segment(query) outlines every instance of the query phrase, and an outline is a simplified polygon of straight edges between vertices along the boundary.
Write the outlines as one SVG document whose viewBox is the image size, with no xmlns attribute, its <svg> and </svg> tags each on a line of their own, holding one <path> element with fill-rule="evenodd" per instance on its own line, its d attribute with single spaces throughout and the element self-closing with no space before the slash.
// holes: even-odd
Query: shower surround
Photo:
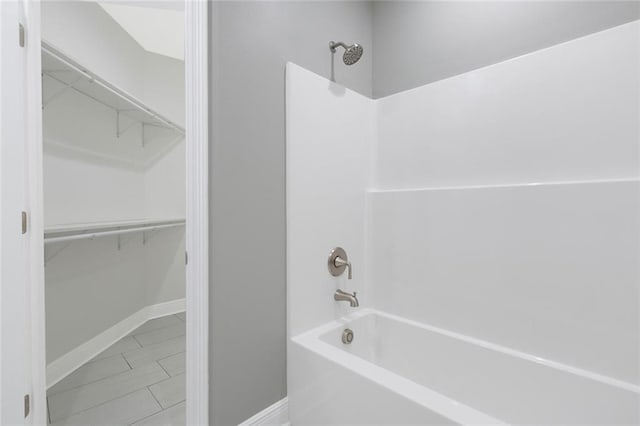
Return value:
<svg viewBox="0 0 640 426">
<path fill-rule="evenodd" d="M 292 424 L 528 423 L 637 424 L 640 420 L 639 346 L 640 220 L 640 25 L 637 21 L 381 99 L 371 100 L 292 64 L 287 65 L 287 213 L 288 371 L 289 410 Z M 354 267 L 354 280 L 329 275 L 325 261 L 334 246 L 344 247 Z M 332 300 L 337 288 L 358 292 L 360 309 Z M 344 346 L 339 337 L 346 326 L 354 330 L 354 344 Z"/>
</svg>

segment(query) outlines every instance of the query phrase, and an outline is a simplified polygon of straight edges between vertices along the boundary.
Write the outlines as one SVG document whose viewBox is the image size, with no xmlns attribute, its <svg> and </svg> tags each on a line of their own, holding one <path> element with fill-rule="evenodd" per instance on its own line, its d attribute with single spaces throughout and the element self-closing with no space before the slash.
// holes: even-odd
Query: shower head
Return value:
<svg viewBox="0 0 640 426">
<path fill-rule="evenodd" d="M 347 65 L 352 65 L 359 61 L 362 56 L 363 52 L 363 47 L 356 43 L 349 45 L 342 42 L 335 42 L 331 41 L 329 45 L 331 52 L 335 53 L 336 47 L 340 46 L 345 49 L 343 56 L 343 62 Z"/>
</svg>

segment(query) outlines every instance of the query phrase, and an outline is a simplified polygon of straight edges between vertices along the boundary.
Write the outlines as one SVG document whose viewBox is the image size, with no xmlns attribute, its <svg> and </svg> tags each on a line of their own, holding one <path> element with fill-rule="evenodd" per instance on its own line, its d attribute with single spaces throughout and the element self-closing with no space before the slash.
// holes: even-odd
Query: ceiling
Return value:
<svg viewBox="0 0 640 426">
<path fill-rule="evenodd" d="M 180 60 L 184 60 L 184 2 L 180 1 L 119 1 L 99 1 L 98 4 L 128 33 L 147 51 L 174 58 Z"/>
</svg>

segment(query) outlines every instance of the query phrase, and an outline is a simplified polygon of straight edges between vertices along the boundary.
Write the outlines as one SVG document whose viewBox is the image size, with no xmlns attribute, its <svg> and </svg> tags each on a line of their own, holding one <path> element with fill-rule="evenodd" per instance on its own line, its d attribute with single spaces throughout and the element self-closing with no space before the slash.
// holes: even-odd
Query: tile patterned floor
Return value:
<svg viewBox="0 0 640 426">
<path fill-rule="evenodd" d="M 136 425 L 172 426 L 185 424 L 185 325 L 183 313 L 150 320 L 110 347 L 48 390 L 47 398 L 50 424 L 58 426 L 67 425 Z"/>
</svg>

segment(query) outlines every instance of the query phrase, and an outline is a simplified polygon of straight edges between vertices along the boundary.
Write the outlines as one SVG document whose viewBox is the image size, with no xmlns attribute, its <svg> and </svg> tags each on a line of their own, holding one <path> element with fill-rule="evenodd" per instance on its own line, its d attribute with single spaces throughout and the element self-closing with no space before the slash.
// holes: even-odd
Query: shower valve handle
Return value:
<svg viewBox="0 0 640 426">
<path fill-rule="evenodd" d="M 330 253 L 328 260 L 328 269 L 331 275 L 336 277 L 344 273 L 345 268 L 349 269 L 348 270 L 348 279 L 352 279 L 352 266 L 344 249 L 340 247 L 335 247 Z"/>
<path fill-rule="evenodd" d="M 335 257 L 334 263 L 336 267 L 341 267 L 346 266 L 348 270 L 348 279 L 352 279 L 352 267 L 351 262 L 342 258 L 338 256 Z"/>
</svg>

